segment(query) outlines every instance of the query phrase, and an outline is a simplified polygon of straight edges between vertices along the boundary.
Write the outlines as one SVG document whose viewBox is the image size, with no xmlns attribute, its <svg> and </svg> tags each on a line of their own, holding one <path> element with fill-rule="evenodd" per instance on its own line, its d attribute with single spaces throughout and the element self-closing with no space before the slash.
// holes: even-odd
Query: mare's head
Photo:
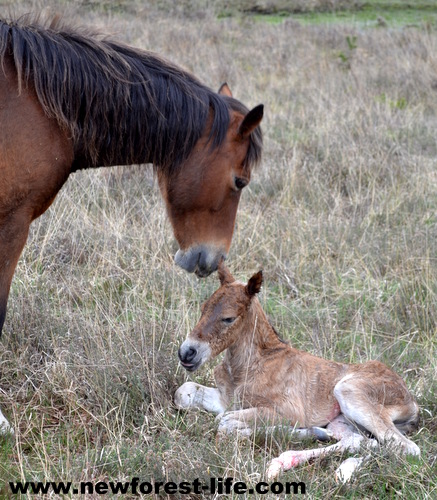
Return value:
<svg viewBox="0 0 437 500">
<path fill-rule="evenodd" d="M 249 329 L 251 335 L 253 327 L 247 320 L 248 313 L 254 298 L 260 291 L 262 283 L 262 270 L 251 277 L 246 285 L 236 281 L 221 260 L 218 266 L 218 273 L 221 284 L 220 288 L 201 306 L 202 315 L 198 323 L 181 346 L 178 353 L 182 366 L 189 371 L 195 371 L 208 360 L 215 357 L 236 342 L 241 336 L 246 334 Z"/>
<path fill-rule="evenodd" d="M 228 86 L 224 84 L 219 92 L 227 103 L 229 111 L 229 125 L 220 144 L 215 146 L 210 136 L 212 117 L 204 132 L 187 158 L 170 177 L 158 174 L 160 188 L 166 203 L 168 215 L 177 241 L 180 247 L 175 257 L 175 263 L 188 272 L 194 272 L 200 277 L 207 276 L 217 269 L 219 261 L 227 256 L 231 243 L 238 205 L 242 189 L 249 183 L 253 166 L 260 159 L 262 138 L 259 126 L 263 115 L 263 106 L 259 105 L 250 111 L 238 101 L 233 99 Z"/>
<path fill-rule="evenodd" d="M 222 86 L 219 95 L 201 83 L 192 75 L 151 53 L 66 26 L 56 18 L 43 22 L 24 16 L 18 21 L 0 22 L 0 68 L 7 63 L 15 66 L 19 91 L 22 86 L 32 88 L 45 114 L 67 131 L 72 140 L 75 157 L 71 167 L 72 171 L 92 167 L 149 163 L 154 165 L 172 226 L 180 248 L 175 257 L 176 263 L 187 271 L 206 276 L 217 269 L 218 261 L 226 256 L 230 247 L 241 190 L 250 180 L 251 170 L 261 157 L 262 135 L 259 127 L 263 114 L 263 106 L 259 105 L 250 111 L 233 97 L 227 85 Z"/>
</svg>

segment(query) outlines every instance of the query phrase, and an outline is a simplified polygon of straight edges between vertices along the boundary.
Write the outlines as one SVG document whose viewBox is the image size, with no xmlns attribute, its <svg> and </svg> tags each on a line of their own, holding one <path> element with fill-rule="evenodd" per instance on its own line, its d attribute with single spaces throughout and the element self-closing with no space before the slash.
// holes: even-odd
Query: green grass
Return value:
<svg viewBox="0 0 437 500">
<path fill-rule="evenodd" d="M 375 7 L 371 6 L 360 11 L 345 11 L 333 13 L 320 13 L 294 14 L 292 18 L 304 24 L 346 24 L 361 27 L 403 27 L 407 26 L 424 27 L 437 27 L 437 9 L 427 11 L 419 8 L 393 8 Z M 268 22 L 274 22 L 272 17 Z M 279 22 L 278 18 L 275 22 Z"/>
<path fill-rule="evenodd" d="M 282 23 L 285 19 L 289 18 L 305 25 L 343 24 L 359 27 L 387 27 L 397 28 L 409 26 L 435 28 L 437 24 L 437 6 L 435 2 L 425 1 L 412 2 L 406 1 L 375 1 L 370 1 L 343 3 L 342 8 L 321 10 L 316 9 L 300 10 L 284 10 L 274 13 L 253 14 L 256 20 L 273 24 Z"/>
</svg>

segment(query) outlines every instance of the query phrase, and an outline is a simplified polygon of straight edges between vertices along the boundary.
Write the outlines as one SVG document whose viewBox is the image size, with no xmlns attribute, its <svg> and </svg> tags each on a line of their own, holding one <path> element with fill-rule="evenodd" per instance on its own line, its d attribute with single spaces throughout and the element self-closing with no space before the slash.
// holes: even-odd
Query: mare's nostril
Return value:
<svg viewBox="0 0 437 500">
<path fill-rule="evenodd" d="M 222 258 L 226 259 L 226 253 L 223 248 L 216 248 L 204 245 L 197 245 L 182 251 L 180 248 L 175 255 L 175 263 L 184 269 L 189 272 L 195 272 L 198 277 L 205 277 L 209 275 L 217 269 L 218 263 Z"/>
</svg>

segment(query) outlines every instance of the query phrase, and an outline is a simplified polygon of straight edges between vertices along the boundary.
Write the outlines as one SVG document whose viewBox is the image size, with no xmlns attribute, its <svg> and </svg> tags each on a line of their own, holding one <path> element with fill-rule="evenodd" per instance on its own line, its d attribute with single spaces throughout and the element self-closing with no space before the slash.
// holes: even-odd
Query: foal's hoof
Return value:
<svg viewBox="0 0 437 500">
<path fill-rule="evenodd" d="M 336 482 L 340 482 L 344 484 L 350 481 L 352 477 L 356 471 L 361 465 L 363 461 L 363 457 L 358 458 L 350 457 L 341 463 L 337 469 L 335 473 L 335 478 Z"/>
<path fill-rule="evenodd" d="M 272 480 L 278 477 L 279 475 L 283 470 L 282 462 L 281 461 L 277 459 L 273 459 L 270 463 L 267 469 L 266 474 L 267 480 Z"/>
<path fill-rule="evenodd" d="M 198 390 L 195 383 L 191 382 L 186 382 L 180 387 L 176 391 L 174 395 L 174 403 L 178 409 L 186 409 L 196 407 L 196 396 Z"/>
<path fill-rule="evenodd" d="M 323 442 L 327 442 L 331 440 L 333 438 L 333 434 L 332 431 L 328 430 L 329 429 L 314 426 L 314 427 L 309 428 L 309 433 L 313 436 L 318 440 Z"/>
<path fill-rule="evenodd" d="M 267 469 L 266 475 L 268 480 L 271 480 L 277 477 L 279 474 L 299 465 L 302 461 L 302 454 L 298 451 L 291 450 L 281 454 L 279 457 L 273 459 L 270 463 Z"/>
<path fill-rule="evenodd" d="M 407 443 L 404 447 L 403 451 L 404 453 L 405 454 L 415 456 L 420 456 L 421 454 L 421 452 L 419 448 L 415 443 L 408 439 L 406 439 Z"/>
<path fill-rule="evenodd" d="M 8 421 L 3 415 L 0 410 L 0 435 L 6 435 L 10 434 L 13 435 L 14 431 L 12 427 Z"/>
</svg>

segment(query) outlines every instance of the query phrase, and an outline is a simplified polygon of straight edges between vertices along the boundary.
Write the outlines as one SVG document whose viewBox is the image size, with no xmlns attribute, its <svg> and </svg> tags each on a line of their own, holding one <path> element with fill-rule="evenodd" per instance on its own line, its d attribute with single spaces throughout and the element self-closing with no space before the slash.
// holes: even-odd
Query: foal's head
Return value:
<svg viewBox="0 0 437 500">
<path fill-rule="evenodd" d="M 216 356 L 236 342 L 250 326 L 246 321 L 248 312 L 251 306 L 253 299 L 260 290 L 262 283 L 262 270 L 251 277 L 246 285 L 236 281 L 221 261 L 218 266 L 218 273 L 221 284 L 220 288 L 201 306 L 202 315 L 198 323 L 180 348 L 178 353 L 182 366 L 189 371 L 194 371 L 208 360 Z"/>
<path fill-rule="evenodd" d="M 210 136 L 211 120 L 189 156 L 174 175 L 170 177 L 158 174 L 160 188 L 166 203 L 168 215 L 180 248 L 175 257 L 176 264 L 189 272 L 194 272 L 201 278 L 216 270 L 220 259 L 225 258 L 230 248 L 241 190 L 250 182 L 252 168 L 259 160 L 261 152 L 262 138 L 259 126 L 263 115 L 263 106 L 259 105 L 250 111 L 240 102 L 232 98 L 229 88 L 225 84 L 219 92 L 228 105 L 229 115 L 229 125 L 223 141 L 219 146 L 213 147 Z"/>
</svg>

